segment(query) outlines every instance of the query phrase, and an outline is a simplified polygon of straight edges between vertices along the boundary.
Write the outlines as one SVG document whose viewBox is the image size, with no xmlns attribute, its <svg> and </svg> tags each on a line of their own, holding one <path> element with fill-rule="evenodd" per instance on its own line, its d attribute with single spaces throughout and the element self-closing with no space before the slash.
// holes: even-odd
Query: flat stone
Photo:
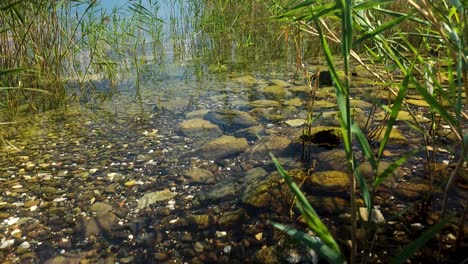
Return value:
<svg viewBox="0 0 468 264">
<path fill-rule="evenodd" d="M 308 86 L 302 85 L 304 86 L 297 86 L 289 87 L 288 90 L 293 93 L 302 97 L 306 97 L 309 96 L 310 92 L 310 88 Z"/>
<path fill-rule="evenodd" d="M 303 105 L 303 100 L 299 98 L 295 97 L 297 98 L 293 98 L 284 102 L 283 104 L 287 106 L 292 106 L 299 107 Z"/>
<path fill-rule="evenodd" d="M 232 199 L 235 197 L 238 187 L 234 182 L 220 182 L 208 190 L 203 192 L 200 192 L 197 196 L 201 203 L 209 203 L 223 201 L 227 200 Z"/>
<path fill-rule="evenodd" d="M 141 209 L 148 207 L 153 204 L 157 202 L 168 200 L 169 200 L 176 196 L 177 194 L 176 192 L 172 192 L 168 190 L 161 190 L 163 191 L 158 191 L 144 194 L 144 196 L 138 200 L 138 204 L 136 208 Z"/>
<path fill-rule="evenodd" d="M 80 236 L 86 238 L 92 235 L 97 235 L 103 233 L 107 233 L 111 232 L 112 226 L 117 222 L 118 218 L 116 215 L 110 212 L 108 212 L 96 216 L 89 219 L 83 219 L 76 225 L 75 229 L 75 233 Z"/>
<path fill-rule="evenodd" d="M 283 87 L 276 85 L 269 85 L 271 86 L 267 86 L 260 89 L 260 92 L 268 99 L 274 99 L 276 100 L 283 99 L 289 96 L 290 94 L 290 92 L 286 89 Z"/>
<path fill-rule="evenodd" d="M 211 171 L 204 169 L 196 167 L 194 167 L 187 171 L 184 176 L 192 183 L 203 183 L 209 179 L 213 178 L 214 176 L 211 172 Z"/>
<path fill-rule="evenodd" d="M 305 120 L 303 119 L 292 119 L 284 121 L 288 126 L 293 127 L 300 127 L 304 125 L 305 124 Z"/>
<path fill-rule="evenodd" d="M 429 107 L 429 105 L 425 100 L 421 99 L 408 99 L 407 98 L 406 103 L 417 106 L 424 107 Z"/>
<path fill-rule="evenodd" d="M 344 192 L 348 191 L 349 187 L 349 177 L 347 173 L 339 171 L 324 171 L 322 172 L 317 172 L 310 175 L 304 184 L 305 187 L 315 190 L 330 192 Z"/>
<path fill-rule="evenodd" d="M 267 100 L 261 99 L 263 100 L 257 100 L 249 102 L 247 105 L 253 108 L 271 108 L 269 107 L 277 108 L 281 107 L 281 103 L 275 100 Z"/>
<path fill-rule="evenodd" d="M 246 138 L 237 138 L 233 136 L 223 136 L 210 141 L 200 148 L 197 153 L 204 159 L 217 160 L 229 157 L 244 151 L 248 148 L 248 144 Z"/>
<path fill-rule="evenodd" d="M 275 135 L 270 135 L 272 136 L 265 137 L 258 141 L 257 141 L 255 145 L 248 150 L 248 153 L 251 154 L 252 158 L 263 159 L 270 159 L 268 152 L 271 151 L 275 155 L 279 155 L 289 147 L 292 142 L 289 138 Z"/>
<path fill-rule="evenodd" d="M 204 119 L 209 121 L 214 124 L 218 125 L 223 131 L 229 131 L 233 132 L 237 130 L 257 125 L 258 123 L 256 118 L 248 113 L 242 111 L 230 109 L 222 109 L 224 110 L 209 111 L 204 117 Z"/>
<path fill-rule="evenodd" d="M 182 134 L 188 137 L 195 137 L 208 138 L 217 137 L 223 134 L 222 133 L 221 129 L 216 125 L 208 121 L 201 118 L 195 118 L 184 121 L 179 124 L 179 129 Z"/>
<path fill-rule="evenodd" d="M 334 170 L 339 171 L 348 172 L 348 167 L 347 163 L 346 154 L 344 150 L 340 149 L 333 149 L 331 150 L 322 152 L 318 154 L 318 159 L 324 167 L 331 169 L 329 170 Z"/>
<path fill-rule="evenodd" d="M 308 199 L 316 211 L 320 213 L 337 215 L 349 211 L 349 200 L 341 198 L 342 197 L 328 196 L 310 196 L 312 197 L 308 197 Z"/>
<path fill-rule="evenodd" d="M 372 183 L 375 179 L 376 175 L 373 174 L 373 170 L 371 164 L 367 161 L 362 163 L 358 166 L 358 168 L 361 174 L 368 182 L 368 183 Z M 397 184 L 397 183 L 396 179 L 401 178 L 402 178 L 404 174 L 401 168 L 396 168 L 393 173 L 383 180 L 382 185 L 389 188 L 394 188 Z M 391 162 L 383 160 L 379 162 L 377 173 L 380 174 L 384 172 L 391 164 Z"/>
<path fill-rule="evenodd" d="M 262 136 L 265 134 L 265 130 L 263 126 L 261 125 L 256 125 L 258 126 L 253 126 L 243 129 L 238 130 L 234 132 L 234 136 L 238 137 L 239 138 L 245 138 L 248 140 L 256 140 L 258 139 L 257 135 Z"/>
<path fill-rule="evenodd" d="M 427 193 L 430 189 L 430 188 L 429 184 L 422 183 L 408 182 L 402 182 L 397 185 L 397 186 L 396 190 L 398 194 L 407 199 L 417 199 L 427 194 Z"/>
<path fill-rule="evenodd" d="M 112 210 L 113 209 L 112 205 L 106 204 L 108 203 L 101 202 L 97 202 L 90 206 L 90 211 L 97 214 L 97 215 L 106 213 Z"/>
<path fill-rule="evenodd" d="M 244 76 L 240 76 L 234 79 L 234 81 L 243 84 L 248 85 L 252 85 L 257 83 L 257 79 L 254 77 L 250 75 L 242 75 Z"/>
<path fill-rule="evenodd" d="M 244 209 L 237 209 L 239 210 L 228 212 L 226 212 L 222 214 L 218 221 L 218 225 L 221 227 L 226 228 L 234 226 L 240 224 L 246 220 L 247 215 Z"/>
</svg>

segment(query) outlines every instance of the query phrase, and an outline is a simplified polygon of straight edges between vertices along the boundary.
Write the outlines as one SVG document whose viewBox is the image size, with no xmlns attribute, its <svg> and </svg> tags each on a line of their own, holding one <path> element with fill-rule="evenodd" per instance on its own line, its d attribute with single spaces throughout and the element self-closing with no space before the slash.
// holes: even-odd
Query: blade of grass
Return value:
<svg viewBox="0 0 468 264">
<path fill-rule="evenodd" d="M 403 155 L 389 165 L 381 174 L 377 176 L 373 184 L 374 188 L 381 184 L 382 181 L 389 176 L 399 167 L 404 163 L 412 156 L 419 152 L 419 150 L 413 150 Z"/>
<path fill-rule="evenodd" d="M 425 232 L 417 239 L 405 247 L 402 252 L 393 259 L 390 263 L 392 264 L 396 264 L 403 263 L 412 255 L 425 244 L 436 234 L 441 230 L 448 221 L 448 219 L 443 219 L 440 221 Z"/>
<path fill-rule="evenodd" d="M 326 245 L 319 239 L 311 236 L 305 233 L 295 229 L 276 222 L 270 222 L 274 227 L 286 233 L 296 240 L 302 243 L 306 246 L 313 249 L 317 252 L 330 263 L 345 263 L 343 257 L 334 250 Z"/>
<path fill-rule="evenodd" d="M 335 251 L 339 253 L 340 251 L 338 244 L 336 242 L 326 226 L 321 220 L 313 208 L 310 204 L 305 196 L 289 175 L 283 168 L 273 154 L 271 152 L 269 153 L 278 171 L 282 176 L 286 182 L 297 198 L 298 204 L 297 204 L 299 209 L 306 220 L 310 229 L 315 232 L 318 236 L 322 240 L 324 244 L 331 248 Z"/>
</svg>

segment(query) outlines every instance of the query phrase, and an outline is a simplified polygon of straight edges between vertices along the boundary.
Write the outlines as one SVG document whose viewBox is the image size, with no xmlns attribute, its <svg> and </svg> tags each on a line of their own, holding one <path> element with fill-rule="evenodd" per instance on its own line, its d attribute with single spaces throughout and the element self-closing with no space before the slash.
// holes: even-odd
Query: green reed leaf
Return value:
<svg viewBox="0 0 468 264">
<path fill-rule="evenodd" d="M 0 76 L 5 75 L 12 74 L 16 74 L 26 70 L 28 68 L 10 68 L 6 69 L 0 69 Z"/>
<path fill-rule="evenodd" d="M 412 76 L 411 80 L 415 85 L 416 89 L 419 93 L 419 94 L 423 96 L 424 100 L 430 105 L 431 109 L 432 109 L 442 116 L 443 119 L 451 124 L 456 127 L 459 127 L 459 122 L 452 116 L 448 113 L 444 106 L 440 104 L 434 96 L 427 91 L 426 87 L 424 87 L 419 83 L 420 82 L 413 77 Z"/>
<path fill-rule="evenodd" d="M 418 150 L 413 150 L 403 155 L 389 165 L 381 174 L 377 175 L 377 176 L 373 184 L 374 188 L 381 184 L 383 180 L 385 180 L 388 176 L 392 175 L 395 170 L 403 164 L 411 157 L 420 151 Z"/>
<path fill-rule="evenodd" d="M 441 230 L 448 221 L 448 219 L 442 219 L 428 230 L 425 232 L 417 239 L 405 247 L 402 252 L 393 259 L 390 263 L 393 264 L 405 263 L 406 260 L 425 244 L 435 235 Z"/>
<path fill-rule="evenodd" d="M 408 16 L 401 16 L 397 18 L 387 22 L 379 26 L 372 31 L 364 35 L 353 43 L 353 46 L 357 46 L 361 44 L 362 42 L 375 36 L 383 32 L 396 26 L 406 20 L 407 18 L 410 14 L 406 15 Z"/>
<path fill-rule="evenodd" d="M 313 237 L 303 232 L 276 222 L 270 222 L 274 227 L 286 233 L 296 240 L 308 247 L 311 248 L 317 252 L 330 263 L 346 263 L 342 255 L 326 245 L 322 242 L 319 238 Z"/>
<path fill-rule="evenodd" d="M 389 120 L 387 121 L 387 125 L 386 130 L 380 144 L 377 156 L 380 159 L 387 144 L 388 143 L 393 126 L 396 121 L 398 114 L 400 111 L 402 103 L 406 95 L 410 78 L 412 75 L 414 64 L 414 62 L 413 62 L 406 76 L 401 85 L 396 98 L 392 107 Z"/>
<path fill-rule="evenodd" d="M 391 16 L 398 17 L 403 16 L 407 16 L 408 14 L 391 10 L 380 8 L 376 7 L 378 8 L 373 8 L 373 10 L 378 11 Z M 428 21 L 421 19 L 420 19 L 415 16 L 411 16 L 407 19 L 421 24 L 422 24 L 426 26 L 431 26 L 431 25 Z"/>
<path fill-rule="evenodd" d="M 300 190 L 299 188 L 289 175 L 280 164 L 273 154 L 271 152 L 269 153 L 280 175 L 284 178 L 286 182 L 297 198 L 297 206 L 308 225 L 311 230 L 314 231 L 323 242 L 323 243 L 337 252 L 340 252 L 339 246 L 336 242 L 326 226 L 320 219 L 318 215 L 308 201 L 304 194 Z"/>
<path fill-rule="evenodd" d="M 366 10 L 367 10 L 374 7 L 389 4 L 395 2 L 392 0 L 375 0 L 373 1 L 364 1 L 355 5 L 353 8 L 355 11 Z"/>
</svg>

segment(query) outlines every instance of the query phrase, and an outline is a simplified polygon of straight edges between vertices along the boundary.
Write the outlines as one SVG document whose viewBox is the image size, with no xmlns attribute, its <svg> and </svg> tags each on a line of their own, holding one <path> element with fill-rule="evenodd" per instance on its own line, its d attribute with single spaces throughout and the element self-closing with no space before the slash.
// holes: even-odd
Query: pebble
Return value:
<svg viewBox="0 0 468 264">
<path fill-rule="evenodd" d="M 262 240 L 263 234 L 261 231 L 259 234 L 258 232 L 255 236 L 255 237 L 258 241 Z"/>
<path fill-rule="evenodd" d="M 11 217 L 13 218 L 9 218 L 6 222 L 7 225 L 10 226 L 18 222 L 20 218 L 18 217 Z"/>
<path fill-rule="evenodd" d="M 25 241 L 19 245 L 19 248 L 28 249 L 31 247 L 30 243 L 26 241 Z"/>
<path fill-rule="evenodd" d="M 194 250 L 199 253 L 203 252 L 204 248 L 203 244 L 199 242 L 196 242 L 194 246 Z"/>
<path fill-rule="evenodd" d="M 5 249 L 13 245 L 14 243 L 14 239 L 8 239 L 2 238 L 0 242 L 0 249 Z"/>
<path fill-rule="evenodd" d="M 231 252 L 232 246 L 231 245 L 227 245 L 223 248 L 223 252 L 227 254 Z"/>
</svg>

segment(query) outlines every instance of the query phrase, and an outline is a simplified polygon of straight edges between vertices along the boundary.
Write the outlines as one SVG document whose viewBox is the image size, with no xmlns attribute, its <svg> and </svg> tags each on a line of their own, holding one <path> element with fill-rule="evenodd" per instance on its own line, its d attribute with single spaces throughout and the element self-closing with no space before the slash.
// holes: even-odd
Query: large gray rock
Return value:
<svg viewBox="0 0 468 264">
<path fill-rule="evenodd" d="M 204 119 L 209 121 L 214 124 L 218 125 L 224 131 L 235 131 L 239 129 L 250 127 L 258 124 L 257 119 L 249 114 L 249 113 L 237 110 L 225 109 L 226 110 L 209 111 L 204 117 Z"/>
<path fill-rule="evenodd" d="M 207 159 L 214 160 L 218 160 L 229 157 L 244 151 L 248 148 L 248 144 L 246 138 L 237 138 L 233 136 L 222 136 L 215 139 L 202 146 L 197 152 L 202 158 Z"/>
<path fill-rule="evenodd" d="M 206 120 L 199 118 L 195 118 L 184 121 L 179 124 L 179 129 L 182 134 L 188 137 L 211 138 L 220 136 L 222 133 L 221 129 L 216 125 Z"/>
</svg>

